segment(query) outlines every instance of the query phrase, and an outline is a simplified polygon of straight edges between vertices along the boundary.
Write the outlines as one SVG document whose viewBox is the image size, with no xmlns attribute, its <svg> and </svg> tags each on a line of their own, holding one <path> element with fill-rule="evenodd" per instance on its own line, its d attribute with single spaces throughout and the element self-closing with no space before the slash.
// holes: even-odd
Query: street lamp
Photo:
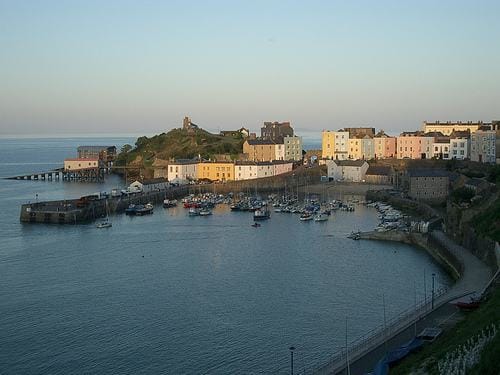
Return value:
<svg viewBox="0 0 500 375">
<path fill-rule="evenodd" d="M 291 358 L 291 375 L 293 375 L 293 355 L 295 348 L 296 347 L 292 346 L 288 349 L 290 350 Z"/>
<path fill-rule="evenodd" d="M 435 284 L 435 273 L 432 273 L 432 293 L 431 308 L 433 311 L 434 307 L 434 292 L 435 288 L 434 290 Z"/>
</svg>

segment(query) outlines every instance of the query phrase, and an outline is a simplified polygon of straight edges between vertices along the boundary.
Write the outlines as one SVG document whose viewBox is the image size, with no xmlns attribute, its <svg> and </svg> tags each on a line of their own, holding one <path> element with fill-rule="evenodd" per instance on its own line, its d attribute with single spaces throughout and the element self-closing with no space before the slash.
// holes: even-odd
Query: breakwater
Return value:
<svg viewBox="0 0 500 375">
<path fill-rule="evenodd" d="M 165 199 L 176 199 L 189 193 L 189 187 L 185 186 L 181 186 L 162 190 L 130 194 L 119 197 L 111 197 L 99 199 L 93 199 L 86 197 L 76 199 L 49 201 L 30 203 L 21 205 L 20 222 L 31 223 L 66 224 L 74 224 L 87 223 L 103 217 L 108 214 L 121 213 L 131 204 L 161 203 Z"/>
</svg>

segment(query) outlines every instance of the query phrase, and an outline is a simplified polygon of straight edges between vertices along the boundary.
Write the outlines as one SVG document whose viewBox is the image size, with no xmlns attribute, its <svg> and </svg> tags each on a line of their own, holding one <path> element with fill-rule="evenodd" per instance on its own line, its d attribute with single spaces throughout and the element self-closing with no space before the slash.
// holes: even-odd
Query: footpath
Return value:
<svg viewBox="0 0 500 375">
<path fill-rule="evenodd" d="M 426 327 L 439 327 L 444 330 L 455 323 L 461 316 L 459 310 L 448 302 L 474 292 L 481 293 L 492 276 L 491 269 L 467 250 L 450 239 L 441 231 L 433 231 L 430 235 L 434 240 L 446 248 L 458 261 L 462 266 L 462 274 L 455 284 L 445 293 L 437 297 L 434 302 L 434 309 L 428 304 L 420 306 L 410 314 L 406 315 L 395 321 L 384 330 L 350 346 L 348 355 L 351 375 L 361 375 L 372 371 L 376 364 L 388 350 L 394 349 L 409 341 Z M 332 358 L 330 362 L 315 370 L 314 374 L 347 374 L 347 361 L 345 353 L 339 353 Z"/>
</svg>

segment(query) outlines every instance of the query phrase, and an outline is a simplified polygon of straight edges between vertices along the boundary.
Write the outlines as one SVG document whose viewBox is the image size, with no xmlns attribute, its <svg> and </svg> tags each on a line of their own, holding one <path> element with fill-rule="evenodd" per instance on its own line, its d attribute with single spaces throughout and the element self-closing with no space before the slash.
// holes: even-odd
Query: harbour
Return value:
<svg viewBox="0 0 500 375">
<path fill-rule="evenodd" d="M 65 372 L 92 371 L 88 359 L 94 356 L 101 371 L 116 372 L 123 364 L 138 371 L 147 366 L 149 373 L 182 372 L 186 363 L 195 364 L 194 372 L 233 373 L 247 367 L 251 372 L 288 373 L 288 348 L 293 342 L 297 369 L 308 371 L 324 362 L 343 344 L 344 338 L 337 333 L 343 329 L 345 316 L 349 316 L 349 337 L 355 338 L 378 326 L 382 320 L 382 289 L 386 295 L 388 316 L 394 316 L 413 305 L 414 279 L 419 300 L 424 296 L 422 274 L 426 272 L 428 294 L 431 273 L 438 274 L 439 285 L 448 286 L 452 281 L 427 253 L 408 245 L 349 240 L 347 236 L 353 230 L 370 231 L 378 224 L 377 211 L 357 203 L 353 212 L 336 210 L 326 222 L 301 222 L 298 214 L 274 212 L 276 206 L 270 209 L 271 220 L 260 221 L 260 227 L 252 228 L 253 212 L 232 212 L 228 203 L 215 206 L 208 217 L 190 217 L 181 202 L 182 197 L 200 192 L 198 187 L 181 194 L 176 207 L 162 208 L 164 194 L 159 194 L 153 215 L 137 217 L 111 213 L 112 229 L 95 229 L 95 221 L 74 225 L 19 224 L 19 207 L 28 200 L 35 202 L 35 192 L 40 201 L 68 200 L 102 191 L 110 191 L 121 183 L 111 175 L 104 184 L 3 180 L 1 205 L 5 213 L 0 219 L 3 242 L 0 265 L 5 287 L 1 290 L 2 312 L 0 326 L 4 334 L 1 344 L 8 349 L 4 362 L 17 373 L 29 368 L 46 373 L 53 365 Z M 330 189 L 330 200 L 364 199 L 349 192 L 348 185 Z M 62 338 L 52 333 L 52 327 L 59 327 L 67 336 Z M 127 357 L 116 360 L 116 347 L 127 352 Z M 48 346 L 60 354 L 49 360 L 50 354 L 42 349 Z M 31 360 L 20 362 L 28 352 L 35 353 Z M 29 279 L 19 276 L 31 269 Z M 28 327 L 38 324 L 38 334 Z M 138 204 L 147 204 L 152 198 L 148 197 Z M 213 194 L 213 187 L 207 184 L 206 189 Z M 255 328 L 255 318 L 259 321 L 260 329 Z M 262 198 L 274 193 L 261 192 Z M 228 183 L 216 188 L 227 189 Z M 44 336 L 43 343 L 36 338 Z"/>
</svg>

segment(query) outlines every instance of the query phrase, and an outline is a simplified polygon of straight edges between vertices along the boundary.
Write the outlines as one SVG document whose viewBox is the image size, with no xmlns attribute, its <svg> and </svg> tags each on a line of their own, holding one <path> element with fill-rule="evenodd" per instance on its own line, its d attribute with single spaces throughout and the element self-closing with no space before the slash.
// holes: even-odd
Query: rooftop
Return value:
<svg viewBox="0 0 500 375">
<path fill-rule="evenodd" d="M 253 139 L 245 141 L 248 142 L 249 145 L 272 145 L 276 144 L 275 142 L 270 140 L 256 139 Z"/>
<path fill-rule="evenodd" d="M 333 162 L 339 166 L 358 167 L 360 167 L 366 163 L 366 164 L 368 163 L 364 160 L 333 160 Z"/>
<path fill-rule="evenodd" d="M 408 176 L 413 177 L 448 177 L 449 179 L 450 174 L 449 172 L 443 169 L 425 169 L 416 168 L 414 169 L 409 169 L 407 173 L 408 173 Z"/>
<path fill-rule="evenodd" d="M 387 176 L 391 174 L 392 168 L 389 166 L 370 166 L 367 171 L 366 174 L 367 175 L 380 175 Z"/>
<path fill-rule="evenodd" d="M 97 162 L 100 160 L 97 158 L 67 158 L 63 160 L 66 161 L 88 161 L 92 162 L 93 161 Z"/>
</svg>

